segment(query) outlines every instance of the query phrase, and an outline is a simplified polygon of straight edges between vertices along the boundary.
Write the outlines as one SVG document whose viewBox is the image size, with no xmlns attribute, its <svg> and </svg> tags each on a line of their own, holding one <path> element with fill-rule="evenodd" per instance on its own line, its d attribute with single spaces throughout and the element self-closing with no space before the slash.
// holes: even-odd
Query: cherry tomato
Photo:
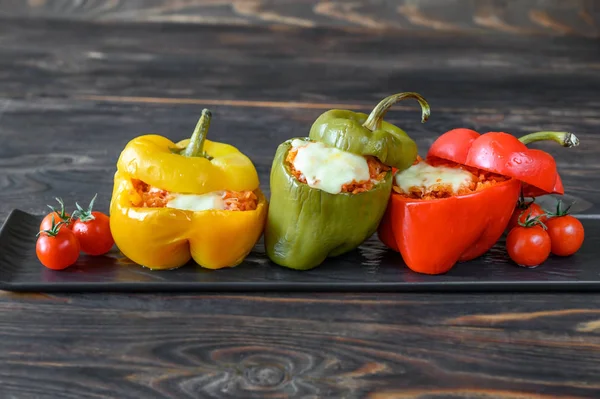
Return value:
<svg viewBox="0 0 600 399">
<path fill-rule="evenodd" d="M 577 252 L 582 246 L 584 239 L 584 229 L 582 223 L 576 218 L 570 215 L 551 217 L 546 223 L 551 241 L 551 251 L 554 255 L 561 256 L 570 256 Z"/>
<path fill-rule="evenodd" d="M 550 237 L 543 227 L 539 225 L 528 226 L 528 227 L 518 225 L 509 232 L 506 241 L 506 248 L 511 259 L 520 266 L 529 267 L 534 267 L 540 265 L 549 257 L 551 249 L 551 242 Z"/>
<path fill-rule="evenodd" d="M 95 211 L 91 214 L 94 219 L 83 221 L 81 219 L 77 220 L 73 223 L 73 232 L 81 244 L 81 250 L 85 253 L 91 255 L 102 255 L 107 253 L 114 245 L 114 241 L 110 229 L 110 220 L 108 216 L 100 212 Z"/>
<path fill-rule="evenodd" d="M 40 232 L 36 245 L 36 254 L 41 263 L 47 268 L 55 270 L 62 270 L 74 264 L 79 257 L 80 251 L 80 244 L 71 230 L 67 228 L 62 228 L 62 224 L 53 223 L 50 229 L 46 230 Z"/>
<path fill-rule="evenodd" d="M 562 209 L 562 201 L 558 200 L 555 212 L 549 214 L 549 218 L 546 223 L 548 229 L 548 233 L 552 242 L 551 252 L 555 255 L 560 256 L 568 256 L 573 254 L 581 248 L 584 240 L 584 229 L 582 223 L 576 218 L 569 215 L 569 210 L 573 204 L 569 205 L 566 209 Z"/>
<path fill-rule="evenodd" d="M 65 211 L 64 202 L 59 198 L 55 198 L 57 202 L 61 205 L 60 211 L 56 209 L 49 205 L 47 206 L 53 211 L 44 217 L 40 225 L 40 231 L 46 230 L 50 230 L 52 227 L 52 219 L 54 218 L 56 224 L 63 222 L 60 226 L 60 228 L 71 228 L 71 215 Z"/>
<path fill-rule="evenodd" d="M 72 229 L 81 246 L 81 250 L 85 253 L 94 256 L 106 254 L 114 246 L 114 240 L 110 228 L 110 218 L 105 214 L 98 211 L 92 211 L 93 205 L 96 197 L 95 195 L 86 211 L 77 204 L 77 209 L 73 215 L 77 218 L 73 223 Z"/>
<path fill-rule="evenodd" d="M 547 219 L 546 213 L 541 206 L 533 202 L 523 204 L 524 203 L 520 203 L 515 209 L 512 215 L 507 227 L 508 231 L 510 231 L 517 226 L 519 221 L 523 224 L 529 215 L 532 217 L 536 217 L 540 216 L 540 220 L 543 224 Z"/>
</svg>

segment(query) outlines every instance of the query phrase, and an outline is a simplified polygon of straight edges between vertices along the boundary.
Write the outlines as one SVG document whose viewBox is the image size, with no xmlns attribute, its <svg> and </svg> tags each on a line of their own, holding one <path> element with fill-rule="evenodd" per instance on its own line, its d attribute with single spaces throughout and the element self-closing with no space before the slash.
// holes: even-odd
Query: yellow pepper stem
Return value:
<svg viewBox="0 0 600 399">
<path fill-rule="evenodd" d="M 204 151 L 204 145 L 209 128 L 212 116 L 211 112 L 207 109 L 203 109 L 203 110 L 192 135 L 189 143 L 186 147 L 181 153 L 181 155 L 189 157 L 203 157 L 210 158 Z"/>
<path fill-rule="evenodd" d="M 418 101 L 422 109 L 422 123 L 426 122 L 430 115 L 430 107 L 424 98 L 417 93 L 411 92 L 406 92 L 388 96 L 381 101 L 372 111 L 362 126 L 372 131 L 380 129 L 385 115 L 392 105 L 407 98 L 413 98 Z"/>
</svg>

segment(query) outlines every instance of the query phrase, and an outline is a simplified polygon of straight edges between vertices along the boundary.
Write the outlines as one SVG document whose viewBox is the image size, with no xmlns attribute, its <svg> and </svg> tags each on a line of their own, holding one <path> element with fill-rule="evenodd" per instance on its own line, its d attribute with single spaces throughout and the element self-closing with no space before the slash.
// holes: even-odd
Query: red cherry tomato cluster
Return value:
<svg viewBox="0 0 600 399">
<path fill-rule="evenodd" d="M 94 196 L 89 205 L 88 209 L 83 209 L 77 202 L 75 211 L 71 214 L 67 213 L 61 199 L 56 198 L 61 206 L 60 211 L 49 206 L 52 211 L 44 217 L 40 225 L 36 247 L 36 254 L 41 263 L 48 268 L 55 270 L 62 270 L 74 264 L 78 259 L 81 252 L 94 256 L 106 254 L 115 245 L 110 229 L 109 216 L 99 211 L 92 211 L 96 196 Z"/>
<path fill-rule="evenodd" d="M 584 229 L 582 223 L 576 218 L 568 214 L 570 206 L 565 209 L 561 209 L 561 201 L 558 201 L 556 211 L 552 213 L 547 212 L 541 207 L 532 201 L 528 203 L 520 202 L 515 210 L 508 226 L 509 231 L 506 241 L 507 252 L 512 260 L 520 266 L 529 267 L 538 266 L 547 260 L 551 253 L 557 256 L 569 256 L 575 254 L 582 246 L 584 239 Z"/>
</svg>

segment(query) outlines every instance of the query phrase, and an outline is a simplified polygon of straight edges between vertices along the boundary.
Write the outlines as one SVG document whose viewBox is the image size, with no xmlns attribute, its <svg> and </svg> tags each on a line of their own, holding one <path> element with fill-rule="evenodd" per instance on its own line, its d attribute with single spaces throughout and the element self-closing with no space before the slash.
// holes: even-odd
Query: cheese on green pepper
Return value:
<svg viewBox="0 0 600 399">
<path fill-rule="evenodd" d="M 337 194 L 341 192 L 344 185 L 356 181 L 366 181 L 370 180 L 369 166 L 365 157 L 340 150 L 334 147 L 330 147 L 320 142 L 309 142 L 297 139 L 292 141 L 292 147 L 299 149 L 293 163 L 294 168 L 303 174 L 309 187 L 319 189 L 332 194 Z"/>
</svg>

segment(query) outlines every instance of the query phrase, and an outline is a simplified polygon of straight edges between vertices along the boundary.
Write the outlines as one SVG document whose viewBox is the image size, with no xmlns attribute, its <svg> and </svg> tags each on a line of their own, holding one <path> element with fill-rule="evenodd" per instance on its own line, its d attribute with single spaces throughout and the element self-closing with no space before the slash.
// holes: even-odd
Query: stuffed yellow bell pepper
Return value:
<svg viewBox="0 0 600 399">
<path fill-rule="evenodd" d="M 158 135 L 145 135 L 135 138 L 128 143 L 118 159 L 110 210 L 110 224 L 115 243 L 123 254 L 134 262 L 152 269 L 172 269 L 182 266 L 192 259 L 202 267 L 213 269 L 236 266 L 247 256 L 262 234 L 268 204 L 259 187 L 258 175 L 251 160 L 231 145 L 206 140 L 211 118 L 209 110 L 204 110 L 191 138 L 177 143 Z"/>
</svg>

